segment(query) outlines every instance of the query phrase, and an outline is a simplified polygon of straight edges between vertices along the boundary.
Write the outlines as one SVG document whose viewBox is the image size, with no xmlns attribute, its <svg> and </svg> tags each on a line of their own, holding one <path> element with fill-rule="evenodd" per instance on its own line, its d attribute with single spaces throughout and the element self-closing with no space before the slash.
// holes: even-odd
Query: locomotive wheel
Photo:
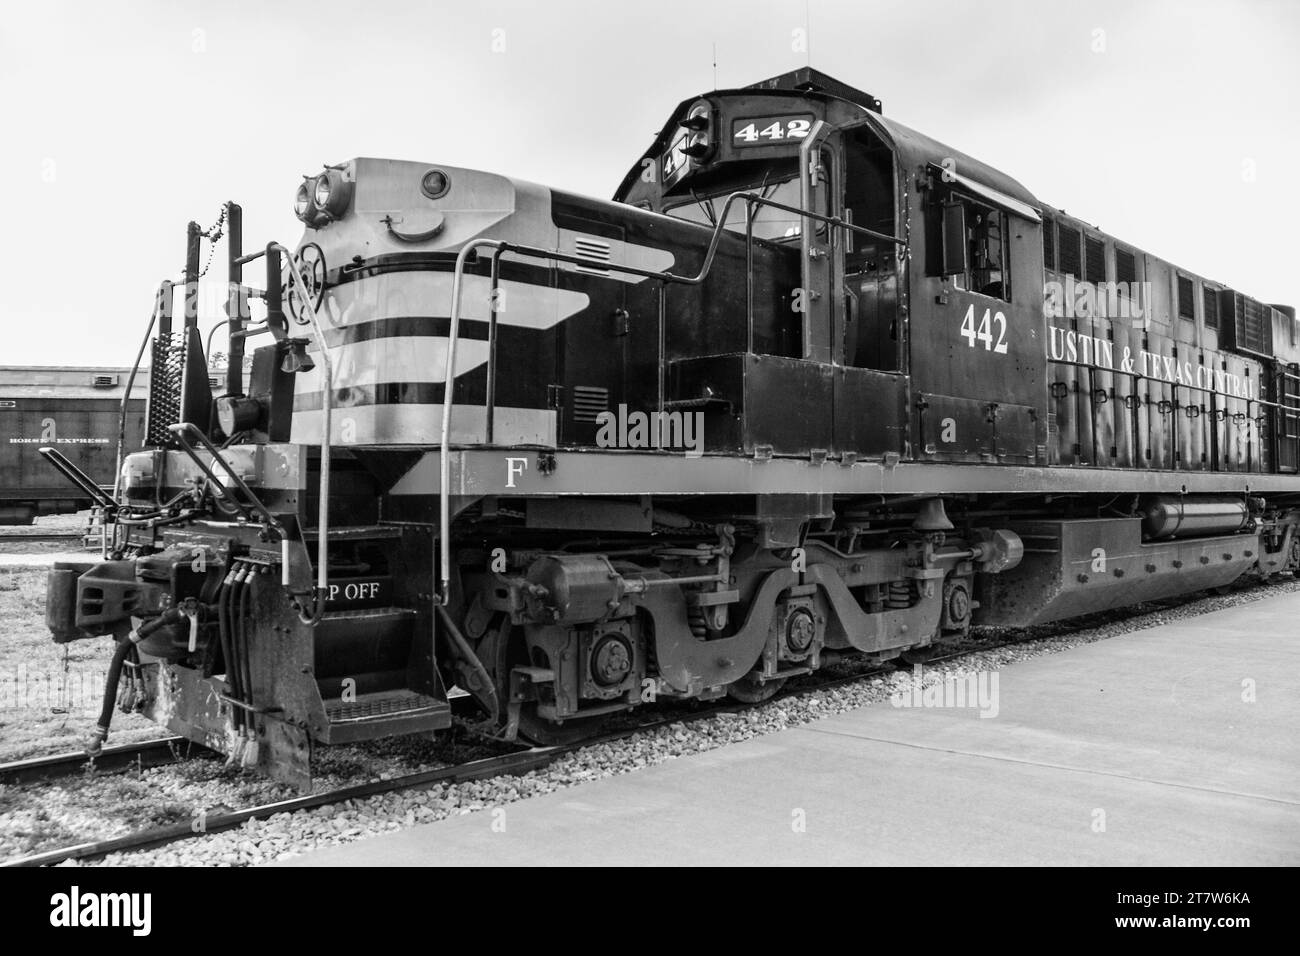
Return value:
<svg viewBox="0 0 1300 956">
<path fill-rule="evenodd" d="M 521 706 L 518 725 L 518 737 L 536 746 L 565 746 L 600 733 L 606 724 L 605 716 L 569 719 L 560 724 L 538 717 L 536 702 L 524 702 Z M 493 674 L 501 704 L 500 727 L 504 730 L 508 719 L 506 710 L 509 699 L 509 673 L 513 666 L 526 664 L 528 659 L 522 628 L 513 627 L 507 617 L 503 617 L 494 635 L 488 639 L 493 645 L 481 649 L 491 660 L 489 667 Z"/>
<path fill-rule="evenodd" d="M 728 696 L 742 703 L 753 704 L 761 703 L 770 699 L 779 691 L 786 682 L 786 678 L 783 678 L 761 682 L 750 675 L 746 675 L 728 686 L 727 691 Z"/>
<path fill-rule="evenodd" d="M 929 662 L 932 658 L 936 656 L 939 649 L 935 643 L 921 647 L 912 648 L 902 652 L 899 656 L 900 660 L 909 665 L 924 664 Z"/>
<path fill-rule="evenodd" d="M 518 730 L 519 737 L 537 746 L 565 746 L 578 742 L 587 737 L 595 736 L 602 730 L 606 722 L 603 717 L 594 717 L 566 720 L 562 725 L 543 719 L 537 716 L 535 703 L 524 703 L 521 709 Z"/>
</svg>

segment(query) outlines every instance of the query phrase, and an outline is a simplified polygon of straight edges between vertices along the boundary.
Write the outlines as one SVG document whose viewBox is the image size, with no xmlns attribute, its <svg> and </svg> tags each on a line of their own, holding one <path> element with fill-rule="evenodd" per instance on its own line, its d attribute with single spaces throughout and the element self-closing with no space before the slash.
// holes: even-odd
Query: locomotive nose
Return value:
<svg viewBox="0 0 1300 956">
<path fill-rule="evenodd" d="M 445 398 L 453 265 L 463 244 L 484 235 L 551 248 L 557 242 L 548 189 L 492 173 L 436 164 L 360 157 L 327 168 L 299 185 L 295 210 L 307 228 L 294 256 L 322 328 L 332 362 L 331 437 L 333 445 L 421 445 L 439 440 Z M 588 306 L 588 293 L 554 284 L 547 271 L 515 269 L 500 277 L 494 300 L 486 262 L 472 262 L 463 271 L 462 318 L 453 379 L 456 396 L 452 432 L 459 442 L 480 443 L 488 441 L 488 326 L 495 315 L 499 381 L 493 383 L 493 440 L 534 445 L 554 442 L 556 410 L 548 404 L 548 378 L 529 364 L 516 374 L 515 357 L 555 352 L 552 329 Z M 325 423 L 322 373 L 319 364 L 296 375 L 291 432 L 295 441 L 314 443 Z M 292 297 L 285 308 L 305 327 Z"/>
</svg>

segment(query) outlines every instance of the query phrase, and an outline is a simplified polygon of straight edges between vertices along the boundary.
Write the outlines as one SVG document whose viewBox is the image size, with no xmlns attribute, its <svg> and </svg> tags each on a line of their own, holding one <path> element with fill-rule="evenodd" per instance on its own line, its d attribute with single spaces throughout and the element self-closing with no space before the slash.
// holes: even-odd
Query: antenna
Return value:
<svg viewBox="0 0 1300 956">
<path fill-rule="evenodd" d="M 717 54 L 716 56 L 717 47 L 716 40 L 713 44 L 713 87 L 716 91 L 718 87 L 717 80 Z"/>
</svg>

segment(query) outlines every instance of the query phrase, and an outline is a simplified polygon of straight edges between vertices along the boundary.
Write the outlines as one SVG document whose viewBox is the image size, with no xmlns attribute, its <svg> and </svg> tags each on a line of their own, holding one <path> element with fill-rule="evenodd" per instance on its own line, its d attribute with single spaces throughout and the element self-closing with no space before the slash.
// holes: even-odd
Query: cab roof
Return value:
<svg viewBox="0 0 1300 956">
<path fill-rule="evenodd" d="M 783 93 L 799 99 L 842 102 L 853 106 L 870 127 L 895 149 L 902 168 L 921 174 L 931 166 L 943 167 L 946 159 L 956 164 L 955 172 L 965 178 L 1036 208 L 1042 205 L 1028 189 L 1007 174 L 943 144 L 894 120 L 884 117 L 879 99 L 815 69 L 805 67 L 765 79 L 745 87 L 716 90 L 683 100 L 672 112 L 653 142 L 627 173 L 616 192 L 619 197 L 625 195 L 642 171 L 642 160 L 657 157 L 669 144 L 677 129 L 677 119 L 697 100 L 703 97 L 725 98 L 760 92 Z"/>
</svg>

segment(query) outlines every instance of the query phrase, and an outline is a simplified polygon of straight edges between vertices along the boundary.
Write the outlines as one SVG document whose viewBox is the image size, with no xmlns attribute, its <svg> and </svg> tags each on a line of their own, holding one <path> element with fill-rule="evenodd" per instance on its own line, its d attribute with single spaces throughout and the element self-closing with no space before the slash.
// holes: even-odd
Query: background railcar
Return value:
<svg viewBox="0 0 1300 956">
<path fill-rule="evenodd" d="M 92 502 L 66 481 L 37 453 L 40 447 L 53 446 L 102 487 L 112 489 L 118 446 L 120 405 L 130 373 L 130 368 L 46 367 L 0 366 L 0 524 L 28 524 L 37 516 L 70 513 L 90 507 Z M 147 373 L 139 374 L 127 412 L 126 449 L 136 449 L 142 444 Z"/>
</svg>

